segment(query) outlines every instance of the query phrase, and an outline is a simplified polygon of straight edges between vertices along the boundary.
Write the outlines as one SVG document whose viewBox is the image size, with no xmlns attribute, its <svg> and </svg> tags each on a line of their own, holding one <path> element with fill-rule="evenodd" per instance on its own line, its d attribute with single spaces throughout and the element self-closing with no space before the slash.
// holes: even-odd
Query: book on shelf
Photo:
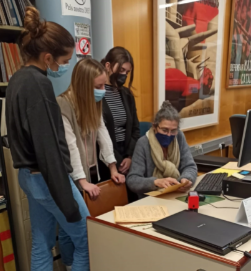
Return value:
<svg viewBox="0 0 251 271">
<path fill-rule="evenodd" d="M 17 44 L 9 43 L 2 43 L 4 42 L 0 43 L 0 82 L 4 82 L 7 83 L 15 72 L 20 69 L 23 64 L 24 64 L 21 56 L 19 48 Z"/>
<path fill-rule="evenodd" d="M 25 15 L 25 11 L 26 7 L 32 5 L 29 0 L 0 0 L 0 25 L 20 26 L 21 28 L 23 25 L 23 23 Z"/>
</svg>

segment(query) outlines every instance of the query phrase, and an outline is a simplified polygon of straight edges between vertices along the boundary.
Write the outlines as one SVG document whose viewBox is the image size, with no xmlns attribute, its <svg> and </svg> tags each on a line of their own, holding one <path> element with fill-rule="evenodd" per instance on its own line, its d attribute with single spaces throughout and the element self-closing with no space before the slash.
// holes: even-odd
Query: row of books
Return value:
<svg viewBox="0 0 251 271">
<path fill-rule="evenodd" d="M 29 1 L 25 0 L 0 0 L 0 25 L 5 25 L 18 26 L 22 27 L 23 26 L 23 22 L 25 15 L 25 10 L 27 5 L 29 5 Z"/>
<path fill-rule="evenodd" d="M 17 44 L 9 43 L 0 43 L 0 82 L 8 82 L 12 76 L 16 71 L 20 69 L 23 64 L 23 60 L 21 56 L 20 50 Z"/>
</svg>

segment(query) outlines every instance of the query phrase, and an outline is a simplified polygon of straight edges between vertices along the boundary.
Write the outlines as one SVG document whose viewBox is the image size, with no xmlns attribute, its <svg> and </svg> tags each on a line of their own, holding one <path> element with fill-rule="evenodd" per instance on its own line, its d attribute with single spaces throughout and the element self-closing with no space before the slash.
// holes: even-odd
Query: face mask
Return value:
<svg viewBox="0 0 251 271">
<path fill-rule="evenodd" d="M 95 89 L 94 90 L 95 101 L 97 102 L 101 101 L 104 96 L 105 96 L 106 90 L 104 89 L 105 90 Z"/>
<path fill-rule="evenodd" d="M 116 79 L 116 83 L 118 87 L 122 87 L 125 83 L 127 78 L 127 75 L 125 74 L 118 74 Z M 110 82 L 114 82 L 115 74 L 113 73 L 110 77 Z"/>
<path fill-rule="evenodd" d="M 68 71 L 70 64 L 59 65 L 56 61 L 56 63 L 58 66 L 58 71 L 52 71 L 48 65 L 47 72 L 47 74 L 52 77 L 57 78 L 61 77 L 62 76 Z"/>
<path fill-rule="evenodd" d="M 169 146 L 174 139 L 176 137 L 173 135 L 170 136 L 158 133 L 156 133 L 156 137 L 159 142 L 161 146 L 165 148 Z"/>
</svg>

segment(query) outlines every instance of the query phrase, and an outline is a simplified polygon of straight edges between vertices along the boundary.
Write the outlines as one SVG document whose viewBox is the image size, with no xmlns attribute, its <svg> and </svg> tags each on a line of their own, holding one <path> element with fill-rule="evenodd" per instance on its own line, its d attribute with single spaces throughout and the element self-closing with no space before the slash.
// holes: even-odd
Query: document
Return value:
<svg viewBox="0 0 251 271">
<path fill-rule="evenodd" d="M 251 171 L 251 163 L 248 164 L 244 166 L 239 168 L 237 165 L 237 162 L 230 162 L 228 163 L 224 166 L 221 168 L 225 169 L 238 170 L 240 171 L 243 170 Z"/>
<path fill-rule="evenodd" d="M 217 174 L 218 173 L 227 173 L 229 178 L 230 175 L 231 176 L 236 173 L 240 172 L 240 169 L 236 170 L 237 169 L 230 169 L 221 168 L 217 169 L 211 173 Z"/>
<path fill-rule="evenodd" d="M 156 206 L 152 205 L 150 206 L 133 206 L 115 207 L 114 215 L 115 217 L 115 222 L 118 223 L 139 223 L 152 222 L 157 221 L 164 218 L 168 216 L 167 207 L 165 206 Z"/>
<path fill-rule="evenodd" d="M 246 226 L 251 227 L 251 196 L 250 198 L 244 199 L 242 202 L 237 214 L 236 219 L 236 223 Z"/>
<path fill-rule="evenodd" d="M 177 190 L 181 187 L 185 186 L 188 183 L 186 182 L 181 184 L 175 185 L 173 185 L 167 188 L 160 189 L 156 191 L 152 191 L 144 194 L 150 196 L 155 197 L 169 193 L 173 192 Z"/>
</svg>

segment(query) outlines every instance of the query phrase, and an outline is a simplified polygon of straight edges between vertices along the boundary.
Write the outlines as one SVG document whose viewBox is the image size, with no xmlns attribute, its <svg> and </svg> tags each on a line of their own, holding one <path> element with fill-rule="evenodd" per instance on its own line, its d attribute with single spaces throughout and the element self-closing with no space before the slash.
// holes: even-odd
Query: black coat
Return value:
<svg viewBox="0 0 251 271">
<path fill-rule="evenodd" d="M 115 157 L 117 161 L 117 167 L 119 167 L 124 158 L 128 157 L 132 157 L 136 143 L 140 136 L 139 121 L 138 122 L 137 111 L 134 96 L 128 88 L 123 87 L 119 90 L 121 95 L 122 101 L 126 112 L 127 118 L 125 136 L 125 152 L 124 156 L 119 153 L 116 141 L 113 116 L 110 109 L 105 99 L 102 100 L 103 110 L 103 118 L 111 139 L 113 143 Z M 109 169 L 99 160 L 99 169 L 101 180 L 106 180 L 110 178 Z"/>
</svg>

